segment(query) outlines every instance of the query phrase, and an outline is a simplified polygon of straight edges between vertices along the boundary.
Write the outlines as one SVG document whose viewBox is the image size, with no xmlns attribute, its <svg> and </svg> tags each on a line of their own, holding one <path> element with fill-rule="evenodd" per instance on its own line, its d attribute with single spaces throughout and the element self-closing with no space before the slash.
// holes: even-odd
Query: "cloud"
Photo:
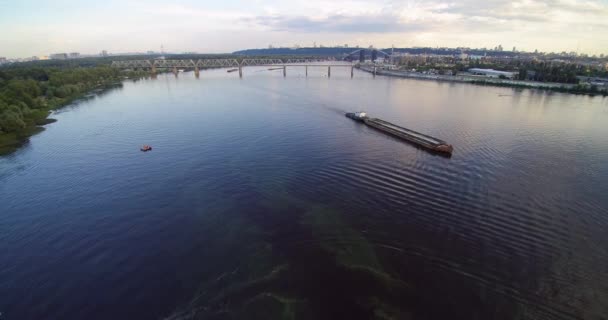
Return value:
<svg viewBox="0 0 608 320">
<path fill-rule="evenodd" d="M 391 46 L 452 46 L 493 47 L 499 44 L 525 50 L 558 51 L 579 49 L 586 52 L 605 53 L 608 46 L 608 0 L 331 0 L 292 0 L 288 1 L 266 0 L 233 0 L 214 2 L 188 0 L 173 2 L 158 0 L 105 0 L 101 3 L 81 2 L 59 7 L 56 1 L 45 0 L 33 1 L 0 0 L 0 56 L 21 56 L 38 55 L 52 52 L 75 51 L 94 53 L 106 48 L 112 52 L 158 50 L 160 44 L 172 51 L 226 52 L 251 47 L 264 47 L 269 44 L 280 45 L 311 44 L 315 42 L 329 44 L 347 43 L 362 45 Z"/>
<path fill-rule="evenodd" d="M 313 0 L 303 3 L 295 2 L 300 8 L 297 15 L 292 15 L 288 7 L 279 8 L 273 7 L 272 13 L 259 15 L 245 20 L 253 26 L 260 26 L 272 31 L 278 31 L 312 33 L 318 32 L 335 33 L 388 33 L 429 32 L 477 32 L 482 29 L 504 33 L 531 24 L 538 24 L 540 28 L 571 27 L 575 25 L 594 25 L 597 30 L 602 25 L 608 25 L 608 4 L 592 0 L 583 1 L 573 0 L 488 0 L 484 1 L 466 0 L 455 2 L 444 0 L 419 1 L 415 0 L 403 1 L 373 2 L 334 1 L 329 6 Z"/>
<path fill-rule="evenodd" d="M 335 33 L 382 33 L 422 31 L 428 28 L 421 24 L 417 23 L 405 23 L 401 21 L 398 16 L 390 14 L 384 14 L 382 15 L 359 15 L 355 16 L 337 15 L 332 15 L 321 18 L 314 18 L 303 16 L 282 16 L 278 15 L 268 16 L 258 16 L 252 20 L 257 24 L 263 26 L 275 31 L 299 32 L 312 33 L 322 32 Z"/>
<path fill-rule="evenodd" d="M 518 0 L 514 1 L 494 0 L 489 0 L 481 2 L 473 0 L 464 0 L 456 3 L 451 3 L 438 11 L 442 12 L 456 14 L 466 17 L 478 17 L 502 21 L 517 22 L 546 22 L 567 23 L 588 21 L 588 19 L 597 20 L 605 20 L 608 15 L 608 5 L 599 1 L 555 0 Z M 566 13 L 569 17 L 564 19 Z"/>
</svg>

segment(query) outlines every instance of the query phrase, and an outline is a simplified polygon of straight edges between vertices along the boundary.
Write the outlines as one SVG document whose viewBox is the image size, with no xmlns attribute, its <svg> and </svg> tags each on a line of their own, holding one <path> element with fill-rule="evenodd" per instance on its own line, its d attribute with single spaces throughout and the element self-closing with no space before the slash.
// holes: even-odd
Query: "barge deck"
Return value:
<svg viewBox="0 0 608 320">
<path fill-rule="evenodd" d="M 430 150 L 447 154 L 452 154 L 453 150 L 452 146 L 444 141 L 406 128 L 394 124 L 387 121 L 376 118 L 370 118 L 363 112 L 358 112 L 354 113 L 347 113 L 346 116 L 354 120 L 362 122 L 371 127 L 409 142 L 423 147 Z"/>
</svg>

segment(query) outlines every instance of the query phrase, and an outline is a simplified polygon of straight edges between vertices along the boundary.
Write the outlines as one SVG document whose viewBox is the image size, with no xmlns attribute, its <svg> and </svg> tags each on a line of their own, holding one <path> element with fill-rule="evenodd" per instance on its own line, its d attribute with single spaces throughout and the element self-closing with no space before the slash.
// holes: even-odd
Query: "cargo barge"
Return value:
<svg viewBox="0 0 608 320">
<path fill-rule="evenodd" d="M 391 123 L 380 119 L 368 117 L 365 112 L 356 112 L 354 113 L 345 113 L 346 117 L 350 118 L 357 121 L 362 122 L 371 127 L 409 142 L 433 151 L 451 155 L 453 151 L 452 145 L 448 144 L 444 141 L 403 127 Z"/>
</svg>

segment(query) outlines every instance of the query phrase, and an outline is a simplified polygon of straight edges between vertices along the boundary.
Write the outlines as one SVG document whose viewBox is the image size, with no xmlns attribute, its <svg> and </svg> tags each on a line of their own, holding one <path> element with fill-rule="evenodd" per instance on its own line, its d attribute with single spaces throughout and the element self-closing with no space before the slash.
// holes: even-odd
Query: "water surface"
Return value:
<svg viewBox="0 0 608 320">
<path fill-rule="evenodd" d="M 273 319 L 603 319 L 608 313 L 608 118 L 608 99 L 463 84 L 377 77 L 359 72 L 350 80 L 350 69 L 333 70 L 330 80 L 324 74 L 327 69 L 289 70 L 285 79 L 281 71 L 247 68 L 243 79 L 224 70 L 204 71 L 197 80 L 191 72 L 126 83 L 122 87 L 62 109 L 52 117 L 59 119 L 17 152 L 0 159 L 0 308 L 2 319 Z M 344 117 L 343 112 L 359 111 L 447 141 L 456 148 L 451 158 L 434 155 Z M 139 152 L 142 143 L 153 146 L 153 152 Z"/>
</svg>

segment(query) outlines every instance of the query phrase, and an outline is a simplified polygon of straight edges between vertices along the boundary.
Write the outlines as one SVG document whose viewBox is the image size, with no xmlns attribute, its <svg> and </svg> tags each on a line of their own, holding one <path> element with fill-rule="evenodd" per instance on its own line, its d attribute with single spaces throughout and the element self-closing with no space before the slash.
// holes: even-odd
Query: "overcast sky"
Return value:
<svg viewBox="0 0 608 320">
<path fill-rule="evenodd" d="M 162 44 L 167 52 L 227 52 L 248 48 L 261 48 L 270 45 L 285 46 L 337 45 L 389 47 L 440 46 L 494 47 L 500 44 L 506 49 L 553 51 L 577 51 L 593 54 L 608 53 L 608 0 L 552 0 L 546 1 L 524 0 L 446 1 L 438 0 L 416 1 L 345 1 L 295 0 L 273 1 L 268 0 L 166 1 L 110 0 L 80 1 L 56 0 L 50 1 L 0 0 L 0 57 L 22 57 L 62 52 L 99 53 L 102 49 L 111 52 L 159 51 Z"/>
</svg>

